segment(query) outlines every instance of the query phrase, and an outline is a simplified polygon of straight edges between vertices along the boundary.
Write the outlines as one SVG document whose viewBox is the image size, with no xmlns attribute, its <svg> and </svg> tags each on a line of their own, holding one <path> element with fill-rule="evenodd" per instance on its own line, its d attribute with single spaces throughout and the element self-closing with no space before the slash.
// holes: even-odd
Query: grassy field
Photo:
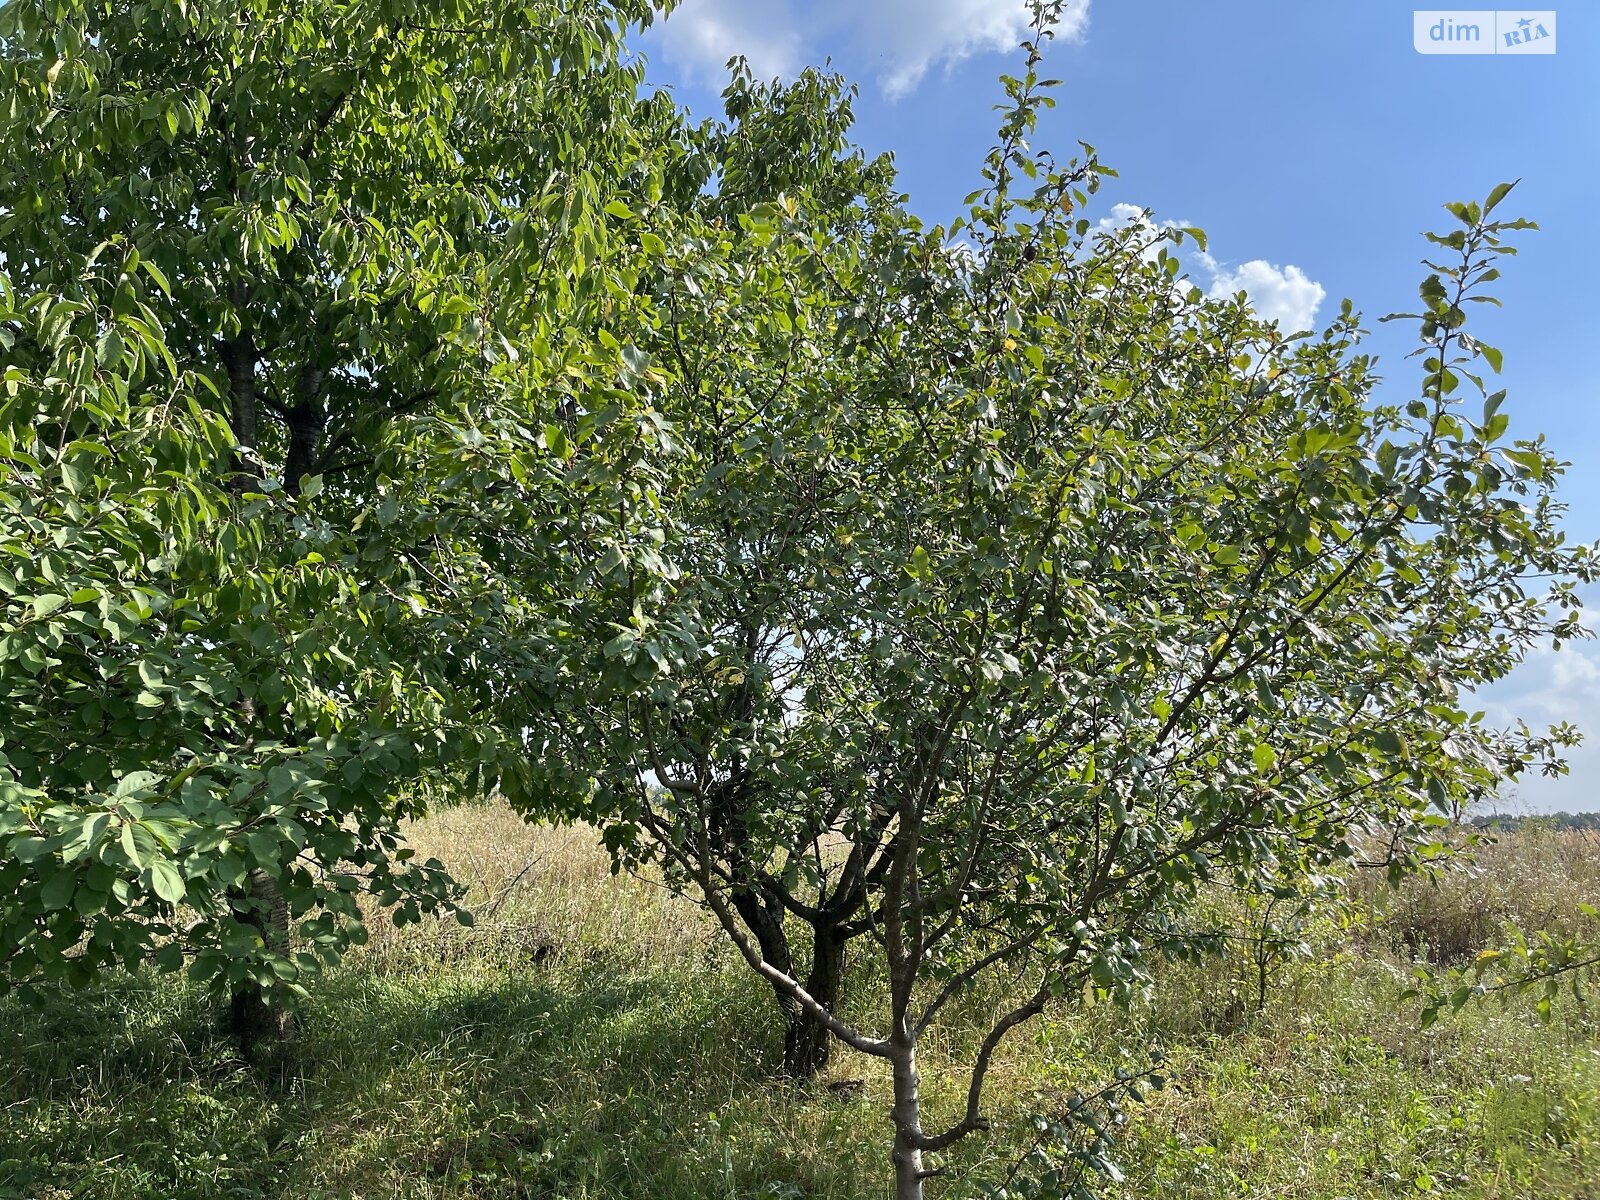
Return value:
<svg viewBox="0 0 1600 1200">
<path fill-rule="evenodd" d="M 873 1061 L 839 1050 L 823 1087 L 796 1088 L 773 1081 L 778 1042 L 769 996 L 694 908 L 646 882 L 614 877 L 584 830 L 529 829 L 496 807 L 455 810 L 413 831 L 419 852 L 437 854 L 473 885 L 479 927 L 396 930 L 379 920 L 371 944 L 319 988 L 302 1020 L 299 1071 L 283 1092 L 264 1088 L 236 1062 L 203 993 L 167 981 L 127 979 L 35 1011 L 0 1003 L 0 1197 L 635 1198 L 739 1200 L 886 1196 L 888 1080 Z M 1258 1013 L 1253 969 L 1246 961 L 1163 967 L 1159 1000 L 1146 1010 L 1081 1009 L 1050 1014 L 1010 1043 L 992 1081 L 993 1134 L 965 1142 L 931 1190 L 936 1197 L 981 1196 L 1031 1145 L 1034 1114 L 1057 1112 L 1074 1089 L 1093 1091 L 1120 1067 L 1148 1065 L 1137 1049 L 1153 1039 L 1164 1047 L 1169 1085 L 1128 1108 L 1117 1141 L 1124 1182 L 1104 1185 L 1107 1197 L 1447 1197 L 1600 1199 L 1600 1034 L 1593 1011 L 1568 994 L 1545 1025 L 1520 1003 L 1477 1006 L 1422 1031 L 1415 1006 L 1401 1001 L 1414 955 L 1471 953 L 1512 917 L 1531 926 L 1568 920 L 1578 901 L 1600 897 L 1600 838 L 1530 830 L 1481 852 L 1475 871 L 1397 893 L 1357 880 L 1351 917 L 1309 931 L 1316 954 L 1279 970 Z M 977 1012 L 954 1015 L 930 1048 L 924 1080 L 935 1110 L 953 1110 Z"/>
</svg>

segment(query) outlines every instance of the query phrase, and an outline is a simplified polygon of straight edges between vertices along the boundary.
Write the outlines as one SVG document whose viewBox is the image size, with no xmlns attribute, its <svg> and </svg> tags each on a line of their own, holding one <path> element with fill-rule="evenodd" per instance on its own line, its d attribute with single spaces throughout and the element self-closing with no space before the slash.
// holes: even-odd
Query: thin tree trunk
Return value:
<svg viewBox="0 0 1600 1200">
<path fill-rule="evenodd" d="M 916 1142 L 921 1136 L 920 1113 L 920 1087 L 916 1064 L 915 1042 L 908 1036 L 896 1036 L 892 1061 L 893 1069 L 893 1099 L 892 1117 L 895 1128 L 893 1156 L 896 1200 L 923 1200 L 925 1175 L 922 1152 Z"/>
<path fill-rule="evenodd" d="M 235 280 L 231 287 L 231 297 L 240 325 L 238 335 L 220 344 L 220 355 L 228 375 L 230 391 L 230 424 L 236 442 L 252 451 L 255 462 L 259 463 L 256 382 L 255 376 L 258 352 L 248 314 L 249 287 L 243 280 Z M 248 464 L 241 464 L 249 474 L 258 474 L 258 468 Z"/>
<path fill-rule="evenodd" d="M 231 295 L 241 327 L 237 336 L 220 344 L 219 353 L 228 375 L 230 391 L 230 423 L 236 443 L 249 450 L 249 458 L 235 454 L 234 469 L 238 473 L 228 485 L 241 491 L 244 478 L 260 478 L 256 373 L 258 353 L 247 311 L 249 287 L 242 279 L 233 281 Z M 255 979 L 247 979 L 235 985 L 229 1009 L 229 1028 L 247 1062 L 254 1066 L 271 1057 L 280 1072 L 286 1064 L 286 1044 L 292 1033 L 292 1018 L 282 1009 L 272 1005 L 266 992 Z M 289 914 L 278 887 L 265 871 L 251 870 L 243 887 L 229 891 L 231 916 L 259 932 L 266 947 L 276 954 L 287 955 L 289 948 Z M 246 725 L 255 722 L 254 700 L 248 696 L 239 703 L 240 715 Z"/>
</svg>

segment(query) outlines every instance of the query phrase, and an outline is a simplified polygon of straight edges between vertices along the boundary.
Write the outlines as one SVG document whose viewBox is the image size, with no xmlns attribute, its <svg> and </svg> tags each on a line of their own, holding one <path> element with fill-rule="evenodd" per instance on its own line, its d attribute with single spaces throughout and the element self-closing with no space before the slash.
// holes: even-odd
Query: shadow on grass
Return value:
<svg viewBox="0 0 1600 1200">
<path fill-rule="evenodd" d="M 465 964 L 380 974 L 354 966 L 323 982 L 302 1018 L 298 1074 L 281 1094 L 268 1090 L 238 1065 L 203 992 L 160 978 L 125 979 L 85 995 L 59 996 L 38 1010 L 0 1004 L 0 1200 L 24 1197 L 476 1197 L 852 1197 L 869 1193 L 870 1160 L 839 1152 L 839 1135 L 863 1122 L 849 1104 L 775 1083 L 777 1033 L 767 993 L 736 970 L 691 964 L 630 974 L 603 960 L 515 970 Z"/>
</svg>

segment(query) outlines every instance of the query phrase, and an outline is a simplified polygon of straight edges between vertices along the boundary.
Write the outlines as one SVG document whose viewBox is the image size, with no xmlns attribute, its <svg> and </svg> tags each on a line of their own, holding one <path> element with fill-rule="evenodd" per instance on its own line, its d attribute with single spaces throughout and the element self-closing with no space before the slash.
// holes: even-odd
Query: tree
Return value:
<svg viewBox="0 0 1600 1200">
<path fill-rule="evenodd" d="M 1043 102 L 1036 43 L 968 218 L 930 229 L 905 212 L 889 178 L 863 181 L 847 209 L 817 202 L 798 172 L 789 192 L 737 214 L 646 210 L 632 301 L 618 310 L 619 354 L 661 448 L 588 531 L 584 603 L 567 609 L 542 674 L 507 663 L 505 702 L 521 706 L 534 753 L 521 796 L 564 796 L 601 821 L 620 863 L 656 862 L 675 886 L 699 896 L 790 1015 L 785 1066 L 804 1076 L 823 1062 L 815 1028 L 893 1068 L 897 1195 L 921 1196 L 927 1157 L 984 1127 L 983 1079 L 1004 1037 L 1047 1008 L 1089 991 L 1127 1001 L 1149 986 L 1148 957 L 1186 947 L 1186 913 L 1209 878 L 1253 889 L 1327 870 L 1373 828 L 1387 829 L 1396 874 L 1419 862 L 1444 811 L 1556 756 L 1572 731 L 1493 730 L 1467 707 L 1470 690 L 1504 675 L 1534 643 L 1579 635 L 1573 582 L 1595 577 L 1591 551 L 1563 545 L 1552 489 L 1561 467 L 1537 439 L 1507 443 L 1501 391 L 1468 418 L 1463 396 L 1501 356 L 1462 329 L 1518 222 L 1493 219 L 1505 186 L 1482 205 L 1463 205 L 1422 290 L 1423 387 L 1400 406 L 1380 402 L 1349 304 L 1320 337 L 1280 330 L 1185 283 L 1175 249 L 1191 232 L 1140 223 L 1103 233 L 1080 214 L 1104 171 L 1092 154 L 1062 167 L 1025 146 Z M 949 1007 L 998 974 L 1027 981 L 981 1040 L 964 1107 L 940 1130 L 925 1129 L 917 1072 L 918 1042 Z M 554 430 L 577 473 L 596 470 L 617 408 L 583 392 L 572 399 L 575 435 Z M 876 1029 L 846 1019 L 838 990 L 849 945 L 877 958 Z M 784 101 L 735 81 L 729 109 L 755 127 Z"/>
<path fill-rule="evenodd" d="M 416 777 L 422 714 L 432 702 L 369 636 L 385 619 L 319 551 L 328 541 L 309 528 L 286 544 L 270 496 L 220 487 L 234 444 L 228 426 L 204 409 L 195 373 L 173 373 L 133 271 L 91 268 L 77 296 L 43 292 L 20 298 L 0 278 L 0 338 L 9 344 L 0 409 L 0 589 L 5 607 L 0 649 L 0 990 L 52 980 L 83 987 L 106 966 L 178 968 L 231 985 L 290 988 L 359 937 L 355 887 L 413 914 L 449 902 L 455 891 L 436 863 L 411 864 L 400 843 L 392 781 Z M 238 894 L 257 871 L 303 916 L 308 950 L 295 956 L 251 927 L 264 914 Z M 416 722 L 385 718 L 384 699 Z"/>
<path fill-rule="evenodd" d="M 432 568 L 445 571 L 463 546 L 484 569 L 484 591 L 500 598 L 463 681 L 499 728 L 525 730 L 525 753 L 499 779 L 500 790 L 525 813 L 611 820 L 610 781 L 595 781 L 592 765 L 631 753 L 616 743 L 615 709 L 652 678 L 657 658 L 635 657 L 632 625 L 680 574 L 737 570 L 738 547 L 722 544 L 716 496 L 700 486 L 702 464 L 684 456 L 687 437 L 726 439 L 790 367 L 781 326 L 809 302 L 793 293 L 788 264 L 766 263 L 773 221 L 804 199 L 819 238 L 857 240 L 873 227 L 868 205 L 886 203 L 894 177 L 887 159 L 869 160 L 847 143 L 851 96 L 839 78 L 808 71 L 790 86 L 758 84 L 740 67 L 727 94 L 728 123 L 676 128 L 655 142 L 659 181 L 641 192 L 638 212 L 619 202 L 607 207 L 616 230 L 609 253 L 591 265 L 590 278 L 602 329 L 594 344 L 555 340 L 547 326 L 504 326 L 527 386 L 506 389 L 447 450 L 435 469 L 451 486 L 422 479 L 402 508 L 422 508 L 424 493 L 456 500 L 434 504 L 454 539 Z M 788 1021 L 784 1068 L 797 1078 L 814 1073 L 827 1057 L 827 1029 L 779 993 Z M 831 1004 L 842 981 L 844 933 L 819 916 L 812 986 Z M 735 898 L 777 961 L 793 962 L 781 911 L 743 889 Z M 729 408 L 691 377 L 699 364 L 721 359 L 718 368 L 741 374 L 747 392 Z M 665 556 L 666 522 L 695 521 L 711 557 Z M 628 824 L 610 823 L 606 835 L 621 865 L 640 863 Z M 729 825 L 723 850 L 738 859 L 752 843 Z M 789 581 L 775 578 L 754 604 L 772 606 Z M 740 241 L 739 230 L 767 232 Z"/>
<path fill-rule="evenodd" d="M 311 5 L 13 2 L 0 7 L 0 262 L 8 278 L 0 324 L 7 356 L 0 452 L 5 715 L 0 735 L 0 980 L 86 982 L 105 963 L 154 964 L 225 981 L 260 1020 L 260 1000 L 317 968 L 268 918 L 288 910 L 327 958 L 361 935 L 353 893 L 362 889 L 406 919 L 455 895 L 437 864 L 410 864 L 395 823 L 422 806 L 428 781 L 475 787 L 494 776 L 495 734 L 464 709 L 454 681 L 470 664 L 475 616 L 489 602 L 466 559 L 435 575 L 417 546 L 448 538 L 428 507 L 400 512 L 396 488 L 507 381 L 493 313 L 532 310 L 557 329 L 581 312 L 584 274 L 604 229 L 599 209 L 647 151 L 648 113 L 672 114 L 635 96 L 639 68 L 620 65 L 621 30 L 654 14 L 646 0 L 598 4 L 319 0 Z"/>
</svg>

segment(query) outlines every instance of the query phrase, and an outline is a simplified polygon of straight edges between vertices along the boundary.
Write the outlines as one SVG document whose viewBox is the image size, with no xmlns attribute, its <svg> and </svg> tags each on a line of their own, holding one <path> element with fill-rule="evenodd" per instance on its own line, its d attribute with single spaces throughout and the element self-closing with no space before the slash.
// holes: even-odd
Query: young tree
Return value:
<svg viewBox="0 0 1600 1200">
<path fill-rule="evenodd" d="M 599 212 L 645 153 L 640 99 L 638 67 L 620 63 L 622 28 L 652 17 L 649 2 L 321 0 L 305 5 L 15 2 L 0 8 L 0 263 L 5 271 L 6 395 L 0 403 L 6 561 L 0 779 L 0 979 L 85 981 L 107 961 L 175 968 L 191 953 L 196 975 L 224 975 L 259 1020 L 261 989 L 296 981 L 316 960 L 293 955 L 271 915 L 318 916 L 301 931 L 330 954 L 359 934 L 351 891 L 361 886 L 410 915 L 451 895 L 439 871 L 407 866 L 394 823 L 420 803 L 419 780 L 472 774 L 494 757 L 494 733 L 460 710 L 454 680 L 469 660 L 475 611 L 487 601 L 466 561 L 432 574 L 417 546 L 447 537 L 427 505 L 401 512 L 397 489 L 505 383 L 492 313 L 536 308 L 553 328 L 578 323 L 586 271 L 605 229 Z"/>
<path fill-rule="evenodd" d="M 1186 912 L 1203 882 L 1323 871 L 1372 828 L 1388 828 L 1397 873 L 1416 863 L 1441 812 L 1555 756 L 1572 731 L 1492 730 L 1468 706 L 1471 689 L 1501 677 L 1537 642 L 1578 635 L 1574 581 L 1594 578 L 1592 552 L 1563 545 L 1552 489 L 1560 467 L 1539 441 L 1507 442 L 1499 391 L 1468 417 L 1464 395 L 1501 356 L 1462 329 L 1518 222 L 1493 218 L 1505 187 L 1483 204 L 1451 206 L 1461 227 L 1435 239 L 1449 256 L 1422 285 L 1423 387 L 1402 405 L 1380 404 L 1350 306 L 1316 338 L 1263 325 L 1242 299 L 1217 303 L 1184 282 L 1175 249 L 1186 234 L 1140 222 L 1107 234 L 1079 215 L 1103 171 L 1092 156 L 1063 168 L 1025 148 L 1041 103 L 1035 45 L 1025 78 L 1006 81 L 1014 104 L 968 219 L 930 230 L 903 211 L 888 179 L 856 190 L 847 209 L 816 203 L 797 172 L 790 193 L 736 215 L 645 212 L 647 253 L 619 325 L 634 339 L 617 350 L 664 448 L 637 489 L 594 517 L 584 604 L 567 609 L 543 672 L 506 670 L 504 698 L 522 707 L 534 756 L 518 795 L 569 794 L 602 820 L 620 862 L 657 862 L 674 884 L 699 896 L 790 1014 L 785 1066 L 804 1076 L 826 1057 L 817 1030 L 892 1066 L 897 1195 L 921 1197 L 929 1155 L 984 1127 L 983 1080 L 1003 1039 L 1048 1006 L 1091 990 L 1126 1001 L 1147 987 L 1146 956 L 1183 945 Z M 950 1005 L 998 974 L 1028 981 L 980 1041 L 962 1111 L 927 1129 L 917 1080 L 919 1040 Z M 875 1029 L 849 1022 L 838 1007 L 846 946 L 878 958 Z M 589 440 L 618 417 L 584 393 L 573 398 L 576 436 L 559 433 L 575 473 L 600 469 Z M 735 82 L 741 124 L 782 105 Z"/>
<path fill-rule="evenodd" d="M 499 727 L 526 730 L 526 753 L 499 780 L 504 795 L 529 814 L 564 813 L 608 822 L 616 815 L 610 773 L 596 784 L 595 765 L 630 761 L 635 748 L 617 741 L 616 709 L 652 680 L 665 649 L 634 631 L 685 572 L 705 579 L 742 570 L 744 518 L 718 506 L 743 494 L 704 486 L 703 438 L 730 448 L 769 399 L 773 423 L 810 420 L 782 381 L 801 359 L 824 351 L 807 325 L 812 300 L 793 291 L 793 270 L 809 270 L 804 253 L 771 253 L 777 215 L 796 212 L 802 195 L 818 238 L 854 244 L 873 229 L 873 208 L 892 201 L 890 165 L 849 147 L 850 98 L 837 78 L 809 71 L 791 85 L 759 85 L 740 69 L 727 95 L 728 123 L 681 129 L 656 144 L 668 155 L 658 183 L 636 212 L 621 203 L 609 206 L 618 244 L 591 272 L 603 329 L 596 346 L 557 341 L 546 326 L 505 329 L 519 347 L 521 390 L 509 389 L 464 432 L 438 467 L 453 479 L 457 503 L 439 516 L 485 568 L 485 590 L 500 598 L 473 654 L 478 702 Z M 787 1018 L 785 1070 L 798 1078 L 815 1073 L 828 1055 L 828 1030 L 779 990 Z M 812 987 L 827 1005 L 838 999 L 845 942 L 858 932 L 819 912 L 814 917 Z M 788 605 L 788 576 L 771 578 L 718 614 L 765 641 Z M 794 963 L 782 910 L 758 890 L 738 889 L 733 900 L 775 962 Z M 719 826 L 719 849 L 733 861 L 767 853 L 734 822 Z M 606 836 L 622 863 L 639 861 L 630 823 L 609 823 Z M 728 396 L 700 372 L 712 363 L 742 380 L 740 393 Z M 720 668 L 706 659 L 708 703 L 694 719 L 711 719 Z M 722 697 L 751 713 L 772 697 L 748 690 Z M 673 536 L 667 524 L 694 541 L 694 554 Z M 721 802 L 730 812 L 746 805 L 731 793 Z"/>
</svg>

